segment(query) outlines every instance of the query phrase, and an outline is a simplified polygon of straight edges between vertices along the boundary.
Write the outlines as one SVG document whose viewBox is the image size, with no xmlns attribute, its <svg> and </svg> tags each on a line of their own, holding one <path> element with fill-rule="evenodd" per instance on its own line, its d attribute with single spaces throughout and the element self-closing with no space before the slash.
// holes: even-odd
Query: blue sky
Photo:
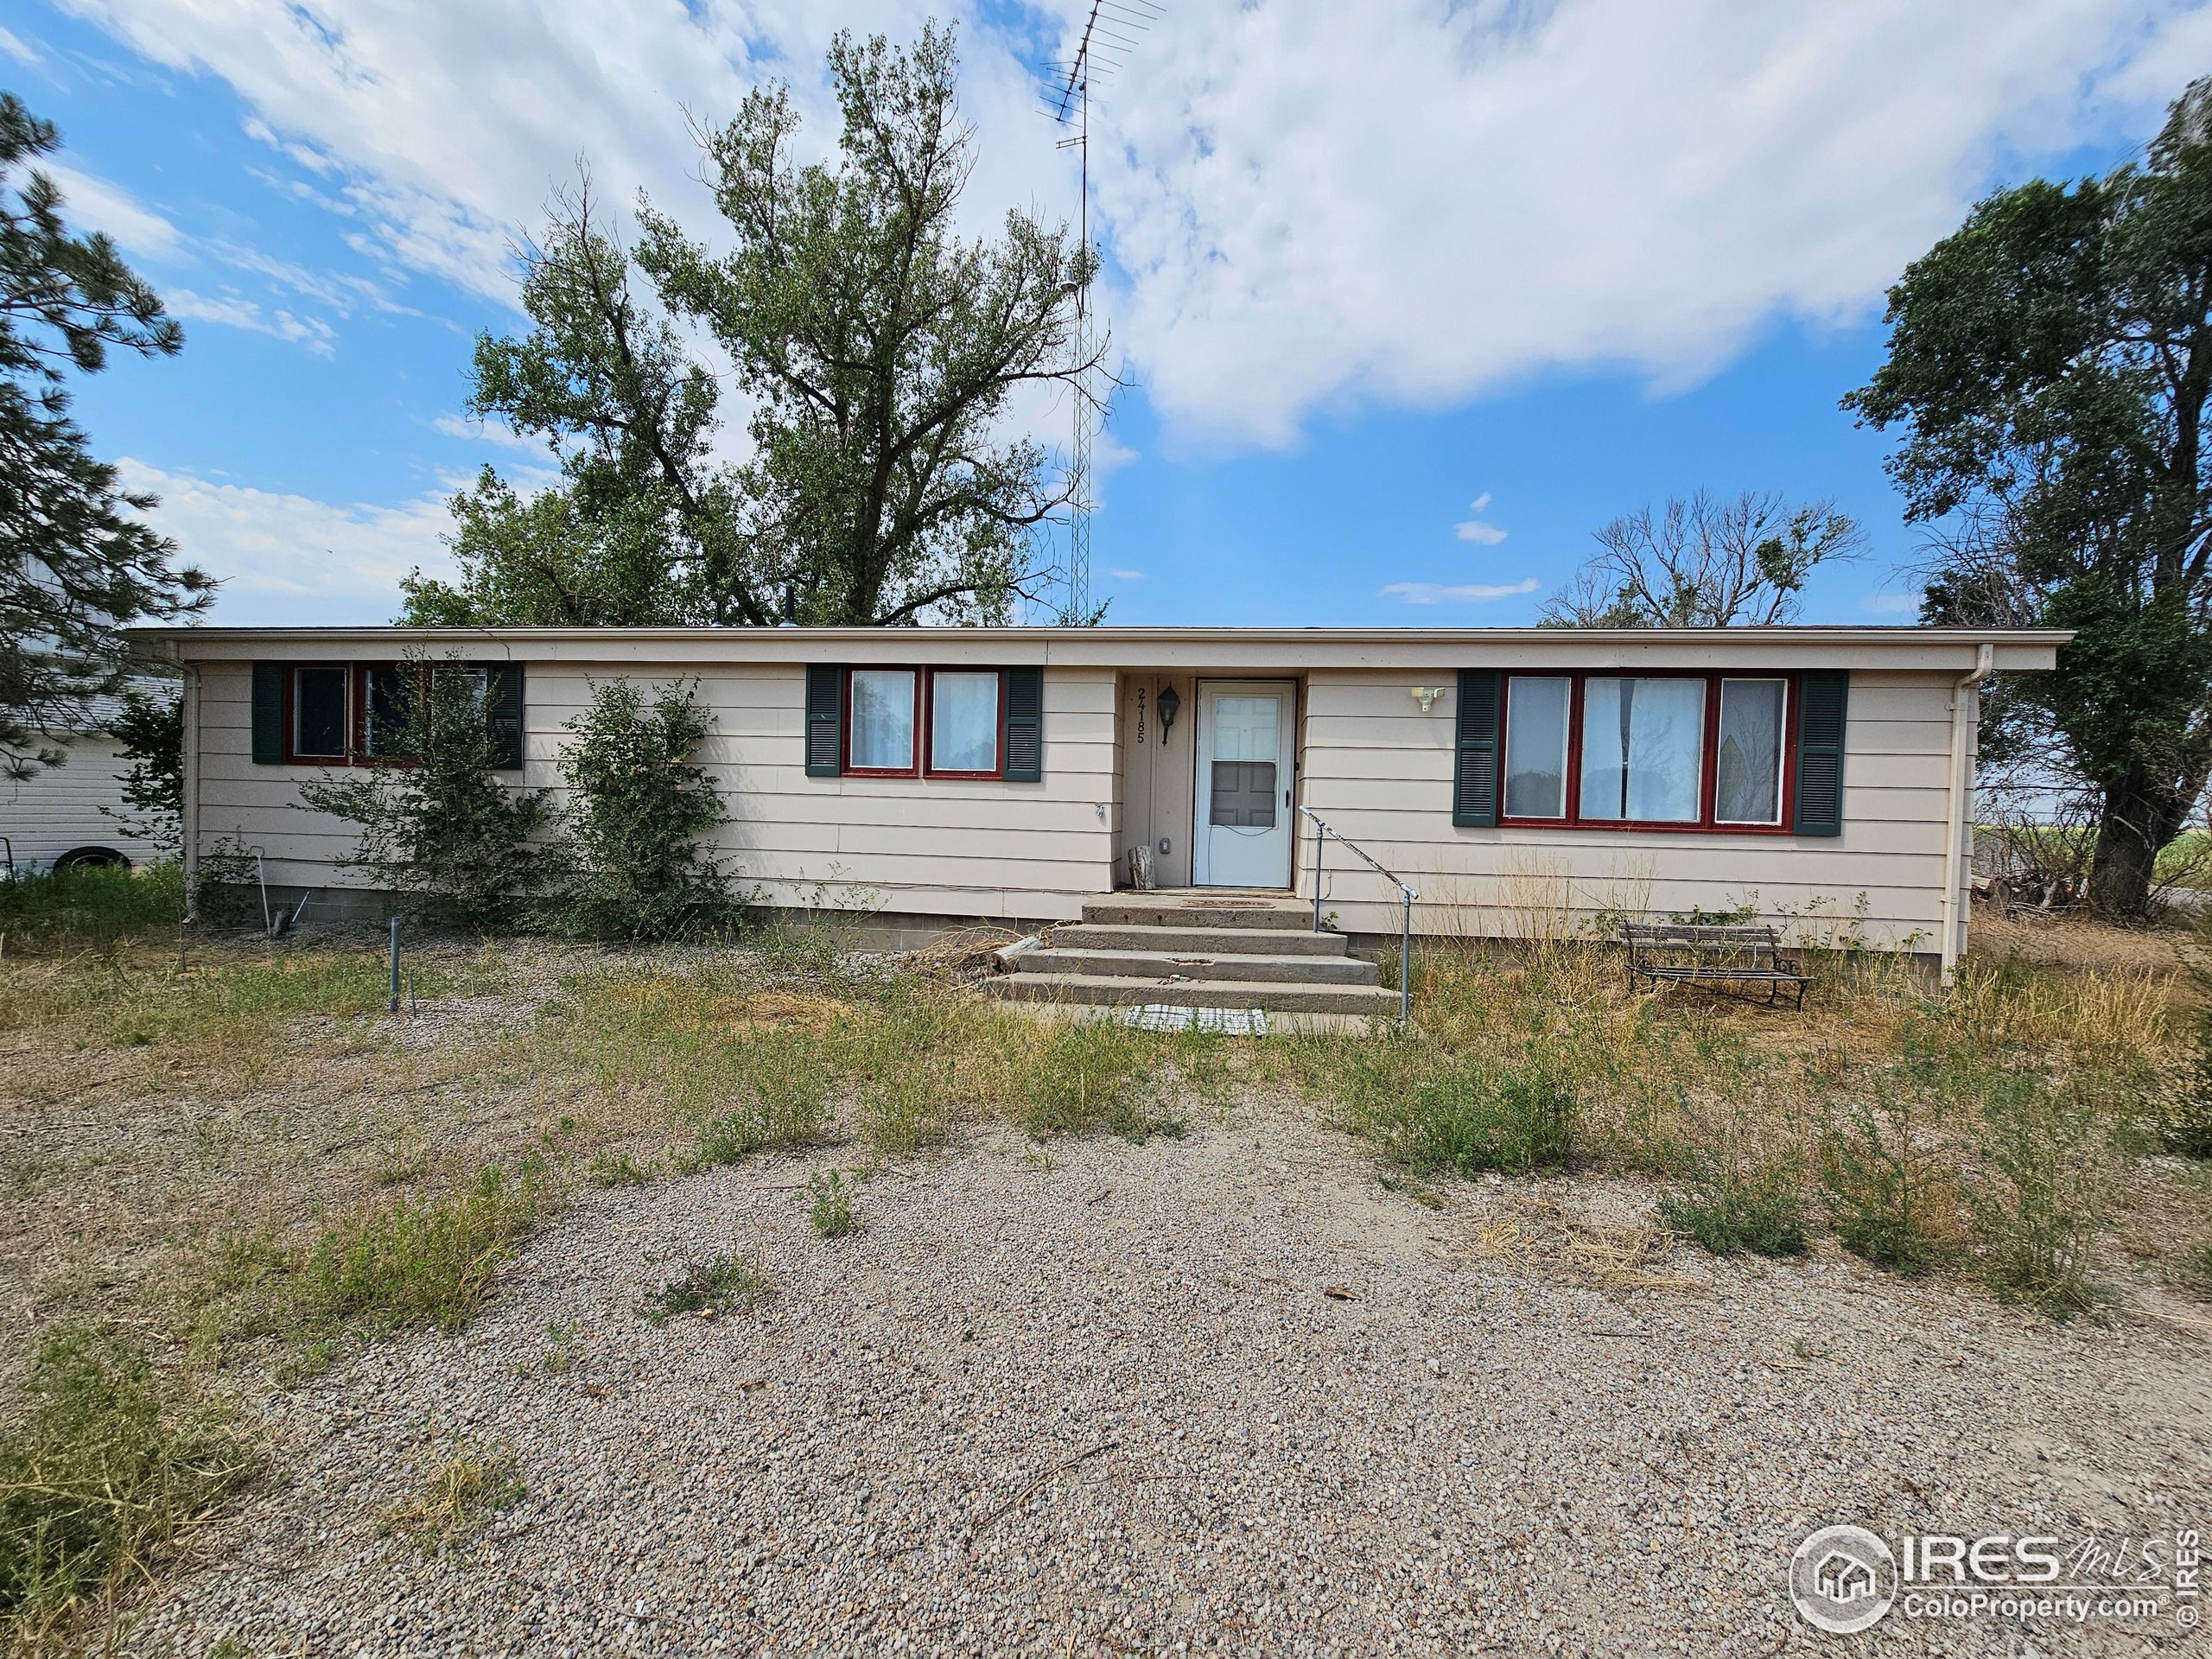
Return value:
<svg viewBox="0 0 2212 1659">
<path fill-rule="evenodd" d="M 1111 258 L 1107 305 L 1133 385 L 1117 404 L 1094 542 L 1093 586 L 1124 623 L 1523 624 L 1612 515 L 1701 486 L 1834 497 L 1869 528 L 1868 557 L 1816 577 L 1808 620 L 1905 620 L 1916 533 L 1900 522 L 1878 435 L 1856 430 L 1836 402 L 1879 362 L 1881 288 L 1993 182 L 2103 168 L 2141 143 L 2190 74 L 2212 68 L 2212 7 L 2123 0 L 1847 0 L 1818 10 L 1694 0 L 1657 9 L 1616 1 L 1176 3 L 1100 110 L 1094 218 Z M 385 620 L 406 569 L 442 563 L 443 499 L 487 460 L 527 480 L 541 456 L 459 420 L 472 335 L 517 327 L 506 251 L 581 152 L 614 203 L 643 188 L 710 234 L 678 107 L 721 118 L 761 75 L 788 74 L 824 143 L 818 57 L 830 27 L 911 35 L 924 9 L 897 0 L 805 6 L 657 1 L 556 11 L 499 0 L 274 5 L 240 0 L 29 0 L 0 27 L 3 83 L 64 129 L 59 174 L 76 219 L 110 230 L 186 321 L 181 358 L 119 364 L 79 394 L 97 447 L 163 497 L 158 520 L 226 585 L 213 619 L 235 623 Z M 963 20 L 963 96 L 982 151 L 969 200 L 979 228 L 1012 201 L 1071 208 L 1071 182 L 1050 129 L 1026 112 L 1033 56 L 1068 25 L 1069 4 L 936 8 Z M 1041 408 L 1014 416 L 1056 437 L 1063 417 Z"/>
</svg>

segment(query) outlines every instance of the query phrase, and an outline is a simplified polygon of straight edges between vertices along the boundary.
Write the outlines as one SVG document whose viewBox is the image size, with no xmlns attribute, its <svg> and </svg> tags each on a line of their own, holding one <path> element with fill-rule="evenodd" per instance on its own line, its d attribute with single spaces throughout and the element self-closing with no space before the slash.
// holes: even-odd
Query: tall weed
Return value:
<svg viewBox="0 0 2212 1659">
<path fill-rule="evenodd" d="M 1927 1272 L 1952 1254 L 1960 1230 L 1958 1185 L 1916 1134 L 1919 1104 L 1908 1094 L 1885 1098 L 1878 1106 L 1855 1101 L 1826 1125 L 1820 1140 L 1821 1184 L 1832 1223 L 1844 1248 L 1869 1261 L 1910 1275 Z"/>
<path fill-rule="evenodd" d="M 309 1324 L 327 1328 L 351 1321 L 379 1331 L 429 1325 L 450 1332 L 464 1325 L 488 1297 L 496 1274 L 519 1241 L 534 1229 L 553 1200 L 550 1181 L 542 1160 L 532 1158 L 515 1174 L 487 1166 L 467 1189 L 441 1199 L 405 1198 L 341 1218 L 327 1228 L 301 1268 L 295 1293 L 296 1310 Z"/>
<path fill-rule="evenodd" d="M 0 1630 L 26 1651 L 61 1625 L 81 1602 L 145 1577 L 149 1563 L 168 1551 L 185 1528 L 245 1481 L 254 1465 L 251 1451 L 231 1432 L 223 1415 L 159 1378 L 143 1353 L 86 1330 L 67 1330 L 49 1336 L 35 1355 L 26 1385 L 27 1409 L 21 1427 L 0 1441 Z"/>
<path fill-rule="evenodd" d="M 1979 1166 L 1969 1179 L 1966 1194 L 1976 1227 L 1984 1275 L 1998 1294 L 2032 1304 L 2055 1318 L 2064 1319 L 2093 1305 L 2098 1295 L 2089 1279 L 2091 1253 L 2105 1207 L 2107 1184 L 2097 1116 L 2092 1107 L 2031 1076 L 2018 1073 L 1997 1082 L 1984 1096 Z"/>
</svg>

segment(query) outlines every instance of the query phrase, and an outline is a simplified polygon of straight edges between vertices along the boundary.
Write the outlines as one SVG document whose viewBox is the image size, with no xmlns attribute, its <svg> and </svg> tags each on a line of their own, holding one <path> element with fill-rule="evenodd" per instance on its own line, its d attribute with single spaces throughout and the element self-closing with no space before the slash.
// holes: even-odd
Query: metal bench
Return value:
<svg viewBox="0 0 2212 1659">
<path fill-rule="evenodd" d="M 1757 925 L 1627 924 L 1621 928 L 1631 991 L 1643 981 L 1655 989 L 1662 982 L 1696 985 L 1744 1000 L 1777 1007 L 1785 989 L 1793 995 L 1792 1007 L 1801 1009 L 1810 979 L 1797 959 L 1783 950 L 1771 925 Z M 1764 986 L 1764 999 L 1747 988 Z"/>
</svg>

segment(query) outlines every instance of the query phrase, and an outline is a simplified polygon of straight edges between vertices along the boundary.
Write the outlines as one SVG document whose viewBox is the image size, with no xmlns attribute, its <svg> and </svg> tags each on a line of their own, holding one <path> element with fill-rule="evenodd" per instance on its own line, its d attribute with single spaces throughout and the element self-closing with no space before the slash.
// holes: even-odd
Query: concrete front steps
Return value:
<svg viewBox="0 0 2212 1659">
<path fill-rule="evenodd" d="M 1085 903 L 1081 923 L 1056 927 L 1045 944 L 1014 959 L 1013 971 L 987 982 L 988 995 L 1015 1002 L 1091 1007 L 1156 1004 L 1190 1008 L 1263 1009 L 1272 1014 L 1363 1017 L 1398 1013 L 1398 995 L 1380 988 L 1376 964 L 1350 956 L 1343 936 L 1313 931 L 1311 906 L 1281 896 L 1124 894 Z"/>
</svg>

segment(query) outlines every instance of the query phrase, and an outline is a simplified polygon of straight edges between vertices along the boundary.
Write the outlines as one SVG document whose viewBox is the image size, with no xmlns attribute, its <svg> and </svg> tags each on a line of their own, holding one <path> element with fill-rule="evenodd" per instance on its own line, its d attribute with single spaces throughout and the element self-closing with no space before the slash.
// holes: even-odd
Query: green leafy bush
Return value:
<svg viewBox="0 0 2212 1659">
<path fill-rule="evenodd" d="M 1329 1082 L 1340 1096 L 1342 1126 L 1378 1141 L 1394 1159 L 1418 1175 L 1448 1167 L 1464 1175 L 1491 1171 L 1518 1174 L 1564 1166 L 1573 1155 L 1581 1107 L 1567 1075 L 1535 1053 L 1502 1066 L 1489 1057 L 1433 1049 L 1414 1038 L 1393 1033 L 1344 1048 Z"/>
<path fill-rule="evenodd" d="M 854 1184 L 846 1181 L 839 1170 L 819 1171 L 807 1181 L 810 1223 L 822 1237 L 834 1239 L 855 1232 L 858 1224 L 853 1206 Z"/>
<path fill-rule="evenodd" d="M 735 906 L 723 871 L 699 842 L 726 817 L 710 773 L 692 757 L 712 723 L 690 684 L 678 683 L 661 688 L 649 705 L 637 686 L 625 679 L 595 688 L 590 707 L 567 724 L 571 739 L 562 762 L 569 792 L 565 891 L 558 905 L 567 926 L 590 938 L 635 939 L 682 938 L 725 927 L 734 919 Z"/>
</svg>

